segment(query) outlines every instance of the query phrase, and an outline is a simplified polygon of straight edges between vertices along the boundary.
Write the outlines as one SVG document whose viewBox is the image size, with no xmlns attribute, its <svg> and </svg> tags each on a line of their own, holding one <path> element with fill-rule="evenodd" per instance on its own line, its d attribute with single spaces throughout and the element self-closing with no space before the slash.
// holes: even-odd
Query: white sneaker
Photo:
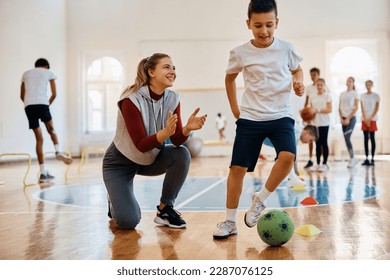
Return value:
<svg viewBox="0 0 390 280">
<path fill-rule="evenodd" d="M 350 159 L 350 160 L 347 167 L 349 168 L 353 168 L 356 164 L 357 163 L 355 159 L 356 158 L 354 158 Z"/>
<path fill-rule="evenodd" d="M 320 172 L 324 173 L 328 172 L 329 168 L 326 164 L 324 164 L 320 166 L 318 172 Z"/>
<path fill-rule="evenodd" d="M 238 233 L 237 227 L 235 222 L 229 221 L 223 221 L 225 222 L 218 223 L 217 226 L 218 229 L 213 234 L 214 239 L 224 239 L 230 236 L 230 235 L 234 235 Z"/>
<path fill-rule="evenodd" d="M 302 179 L 296 176 L 288 180 L 287 185 L 289 187 L 293 187 L 297 185 L 304 185 L 305 187 L 306 183 L 303 179 Z"/>
<path fill-rule="evenodd" d="M 60 152 L 56 152 L 56 159 L 62 161 L 66 164 L 68 165 L 72 163 L 73 162 L 72 158 L 71 158 L 68 156 Z"/>
<path fill-rule="evenodd" d="M 250 209 L 245 213 L 244 220 L 245 224 L 249 227 L 254 227 L 257 223 L 260 217 L 262 211 L 266 208 L 262 201 L 259 199 L 258 194 L 259 193 L 253 193 L 252 196 L 252 203 Z"/>
</svg>

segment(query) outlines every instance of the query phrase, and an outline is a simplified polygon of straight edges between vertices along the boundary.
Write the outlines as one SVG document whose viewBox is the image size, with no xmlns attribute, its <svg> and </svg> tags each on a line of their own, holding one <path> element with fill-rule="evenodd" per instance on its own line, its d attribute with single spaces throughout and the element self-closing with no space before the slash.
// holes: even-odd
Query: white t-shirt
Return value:
<svg viewBox="0 0 390 280">
<path fill-rule="evenodd" d="M 373 92 L 369 94 L 367 93 L 361 94 L 361 97 L 362 109 L 364 109 L 365 115 L 367 118 L 371 117 L 375 110 L 376 104 L 376 103 L 380 101 L 380 97 L 379 94 Z M 377 121 L 377 115 L 376 113 L 373 120 Z"/>
<path fill-rule="evenodd" d="M 219 129 L 223 129 L 225 126 L 226 118 L 223 116 L 219 117 L 216 117 L 217 128 Z"/>
<path fill-rule="evenodd" d="M 292 78 L 291 71 L 296 70 L 303 59 L 296 54 L 292 44 L 274 37 L 273 43 L 269 47 L 263 48 L 257 48 L 250 41 L 237 47 L 230 51 L 230 56 L 226 73 L 231 74 L 242 72 L 245 88 L 240 107 L 240 118 L 256 121 L 266 121 L 278 119 L 285 117 L 292 117 L 290 106 L 290 97 L 292 86 Z"/>
<path fill-rule="evenodd" d="M 316 108 L 319 111 L 327 108 L 327 104 L 332 101 L 331 95 L 327 93 L 323 93 L 319 96 L 318 92 L 310 96 L 309 102 L 312 108 Z M 328 113 L 316 113 L 315 117 L 312 123 L 313 125 L 318 127 L 323 126 L 329 126 L 330 124 L 330 114 Z"/>
<path fill-rule="evenodd" d="M 47 91 L 48 83 L 52 80 L 57 78 L 54 73 L 47 69 L 41 68 L 34 68 L 23 73 L 22 80 L 25 86 L 25 94 L 24 103 L 25 107 L 29 105 L 49 105 L 49 100 L 47 95 Z"/>
<path fill-rule="evenodd" d="M 347 117 L 353 110 L 355 106 L 355 100 L 360 98 L 359 97 L 358 94 L 355 90 L 350 90 L 352 91 L 346 91 L 340 94 L 340 107 L 342 115 L 342 117 Z"/>
<path fill-rule="evenodd" d="M 306 96 L 310 98 L 310 96 L 311 96 L 317 93 L 317 89 L 315 85 L 313 84 L 309 84 L 311 85 L 307 85 L 305 88 L 305 92 Z"/>
</svg>

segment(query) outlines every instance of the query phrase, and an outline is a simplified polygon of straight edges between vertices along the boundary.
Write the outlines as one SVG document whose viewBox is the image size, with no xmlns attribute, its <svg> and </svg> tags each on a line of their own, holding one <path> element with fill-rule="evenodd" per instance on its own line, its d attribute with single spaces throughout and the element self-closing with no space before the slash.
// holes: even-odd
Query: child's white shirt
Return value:
<svg viewBox="0 0 390 280">
<path fill-rule="evenodd" d="M 297 69 L 302 58 L 296 54 L 294 48 L 291 43 L 275 38 L 273 42 L 269 47 L 263 48 L 257 48 L 250 41 L 237 47 L 230 51 L 230 56 L 226 74 L 233 74 L 242 72 L 244 80 L 245 89 L 240 106 L 240 118 L 256 121 L 266 121 L 279 119 L 285 117 L 289 117 L 293 118 L 290 107 L 290 96 L 292 88 L 292 76 L 291 72 Z"/>
</svg>

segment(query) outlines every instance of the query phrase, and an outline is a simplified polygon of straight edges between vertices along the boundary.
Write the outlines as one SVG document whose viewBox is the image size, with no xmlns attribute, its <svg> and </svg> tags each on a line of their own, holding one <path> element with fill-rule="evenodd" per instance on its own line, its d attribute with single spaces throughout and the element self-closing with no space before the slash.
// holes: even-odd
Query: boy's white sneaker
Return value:
<svg viewBox="0 0 390 280">
<path fill-rule="evenodd" d="M 288 180 L 287 185 L 289 187 L 293 187 L 297 185 L 304 185 L 305 187 L 306 183 L 303 179 L 302 179 L 296 176 Z"/>
<path fill-rule="evenodd" d="M 249 227 L 254 227 L 257 223 L 263 210 L 266 208 L 262 201 L 259 199 L 258 194 L 259 193 L 253 193 L 252 196 L 252 203 L 250 209 L 245 213 L 244 220 L 245 224 Z"/>
<path fill-rule="evenodd" d="M 224 239 L 230 236 L 230 235 L 234 235 L 238 233 L 237 227 L 235 222 L 229 221 L 225 221 L 217 224 L 217 228 L 218 228 L 213 234 L 214 239 Z"/>
<path fill-rule="evenodd" d="M 72 163 L 73 161 L 73 159 L 66 155 L 60 152 L 56 152 L 56 159 L 62 161 L 66 164 L 68 165 Z"/>
</svg>

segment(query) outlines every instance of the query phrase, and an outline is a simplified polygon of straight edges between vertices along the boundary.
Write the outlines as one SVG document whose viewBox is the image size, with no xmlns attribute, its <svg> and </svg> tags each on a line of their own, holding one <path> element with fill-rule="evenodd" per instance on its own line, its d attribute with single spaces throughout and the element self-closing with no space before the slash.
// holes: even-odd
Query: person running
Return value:
<svg viewBox="0 0 390 280">
<path fill-rule="evenodd" d="M 57 78 L 53 72 L 49 70 L 51 66 L 46 58 L 39 58 L 35 63 L 35 68 L 28 70 L 22 74 L 22 78 L 20 92 L 20 97 L 24 104 L 25 111 L 29 124 L 29 128 L 33 130 L 36 142 L 36 152 L 38 161 L 40 168 L 40 173 L 39 182 L 42 183 L 47 182 L 55 178 L 51 175 L 45 167 L 43 148 L 43 135 L 39 123 L 40 119 L 45 125 L 46 129 L 49 134 L 54 145 L 56 159 L 62 161 L 68 165 L 73 162 L 72 158 L 62 153 L 57 135 L 54 126 L 49 106 L 53 103 L 57 95 L 55 79 Z M 50 84 L 51 94 L 49 99 L 47 95 L 47 90 L 48 84 Z"/>
</svg>

